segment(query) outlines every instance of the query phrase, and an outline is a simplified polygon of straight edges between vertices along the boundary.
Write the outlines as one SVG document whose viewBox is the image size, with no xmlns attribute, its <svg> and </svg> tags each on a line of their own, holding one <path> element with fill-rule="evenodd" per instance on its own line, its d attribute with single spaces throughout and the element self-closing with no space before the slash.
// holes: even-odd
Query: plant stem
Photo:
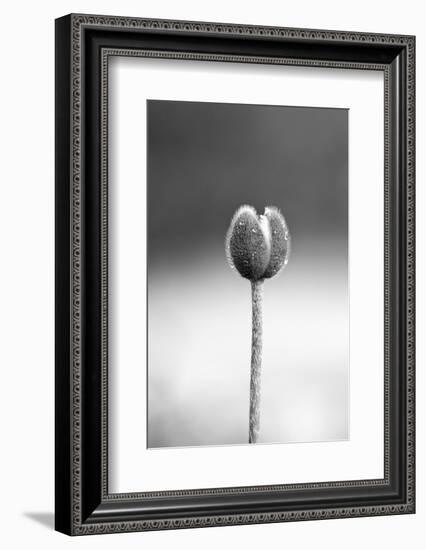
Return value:
<svg viewBox="0 0 426 550">
<path fill-rule="evenodd" d="M 261 372 L 262 350 L 262 309 L 263 287 L 263 279 L 251 282 L 252 294 L 252 339 L 251 362 L 250 397 L 249 435 L 249 443 L 257 443 L 259 438 L 260 420 Z"/>
</svg>

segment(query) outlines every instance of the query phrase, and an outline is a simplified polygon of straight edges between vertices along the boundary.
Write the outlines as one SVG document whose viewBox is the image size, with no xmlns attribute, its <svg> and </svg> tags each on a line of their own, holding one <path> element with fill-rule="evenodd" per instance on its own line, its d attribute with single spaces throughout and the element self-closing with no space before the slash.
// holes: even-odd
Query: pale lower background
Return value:
<svg viewBox="0 0 426 550">
<path fill-rule="evenodd" d="M 302 0 L 292 3 L 216 0 L 212 2 L 147 0 L 141 3 L 127 1 L 89 0 L 83 3 L 58 0 L 54 2 L 24 2 L 8 4 L 3 8 L 1 115 L 2 169 L 0 211 L 2 262 L 0 291 L 1 353 L 2 376 L 0 406 L 2 449 L 0 461 L 1 514 L 0 543 L 6 549 L 35 548 L 170 548 L 195 549 L 239 546 L 247 549 L 270 546 L 297 548 L 355 549 L 364 546 L 388 549 L 419 548 L 424 537 L 426 482 L 424 467 L 425 459 L 426 378 L 422 367 L 425 361 L 425 322 L 426 300 L 424 286 L 418 285 L 418 452 L 418 515 L 234 527 L 153 533 L 100 536 L 71 539 L 53 531 L 53 280 L 54 243 L 53 238 L 53 93 L 53 19 L 66 13 L 81 11 L 96 13 L 278 25 L 417 34 L 417 95 L 419 99 L 417 119 L 418 152 L 425 150 L 425 76 L 426 35 L 422 2 L 372 1 L 363 0 L 350 4 L 328 0 L 321 2 Z M 424 159 L 418 155 L 418 281 L 426 279 L 425 261 L 426 203 L 423 182 L 426 176 Z"/>
</svg>

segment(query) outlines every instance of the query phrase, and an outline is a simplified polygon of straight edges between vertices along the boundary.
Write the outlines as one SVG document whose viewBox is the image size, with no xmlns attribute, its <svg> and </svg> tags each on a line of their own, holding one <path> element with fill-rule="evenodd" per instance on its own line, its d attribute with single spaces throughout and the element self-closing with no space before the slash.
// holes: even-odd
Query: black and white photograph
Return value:
<svg viewBox="0 0 426 550">
<path fill-rule="evenodd" d="M 328 26 L 325 19 L 319 28 L 270 26 L 259 23 L 223 23 L 200 20 L 72 13 L 55 19 L 55 530 L 72 536 L 168 530 L 267 523 L 299 522 L 302 530 L 314 520 L 399 516 L 415 513 L 415 370 L 414 297 L 415 35 L 397 33 L 376 19 L 379 33 Z M 290 545 L 301 538 L 296 526 L 285 525 Z M 339 543 L 355 539 L 340 520 Z M 262 534 L 254 545 L 269 544 Z"/>
<path fill-rule="evenodd" d="M 339 441 L 350 439 L 349 381 L 348 202 L 348 109 L 321 107 L 177 101 L 147 99 L 147 117 L 147 394 L 147 448 L 157 448 Z"/>
<path fill-rule="evenodd" d="M 357 0 L 353 6 L 340 1 L 154 0 L 108 0 L 37 2 L 23 1 L 2 4 L 2 158 L 0 214 L 2 263 L 0 288 L 1 360 L 0 547 L 6 550 L 411 550 L 425 548 L 426 482 L 422 460 L 426 455 L 426 375 L 426 294 L 421 288 L 426 276 L 426 162 L 422 153 L 426 144 L 426 31 L 423 2 Z"/>
</svg>

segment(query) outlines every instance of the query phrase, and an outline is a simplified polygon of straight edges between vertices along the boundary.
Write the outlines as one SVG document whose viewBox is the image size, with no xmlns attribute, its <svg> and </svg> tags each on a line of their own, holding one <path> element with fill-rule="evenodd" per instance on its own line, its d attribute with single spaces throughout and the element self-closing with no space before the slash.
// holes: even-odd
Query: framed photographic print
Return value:
<svg viewBox="0 0 426 550">
<path fill-rule="evenodd" d="M 56 20 L 56 530 L 72 535 L 414 513 L 414 227 L 415 37 L 72 14 Z"/>
</svg>

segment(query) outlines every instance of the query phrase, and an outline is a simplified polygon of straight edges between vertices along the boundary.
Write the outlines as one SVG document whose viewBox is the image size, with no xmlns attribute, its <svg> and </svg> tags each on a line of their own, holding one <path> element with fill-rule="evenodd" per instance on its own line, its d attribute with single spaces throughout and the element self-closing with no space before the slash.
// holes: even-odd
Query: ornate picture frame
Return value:
<svg viewBox="0 0 426 550">
<path fill-rule="evenodd" d="M 56 383 L 56 447 L 56 530 L 71 535 L 78 535 L 228 525 L 415 513 L 415 444 L 414 275 L 415 125 L 415 37 L 408 36 L 132 18 L 123 17 L 71 14 L 56 20 Z M 180 60 L 189 60 L 380 71 L 384 77 L 384 349 L 384 478 L 307 483 L 124 493 L 110 493 L 108 487 L 108 222 L 108 62 L 114 56 Z"/>
</svg>

